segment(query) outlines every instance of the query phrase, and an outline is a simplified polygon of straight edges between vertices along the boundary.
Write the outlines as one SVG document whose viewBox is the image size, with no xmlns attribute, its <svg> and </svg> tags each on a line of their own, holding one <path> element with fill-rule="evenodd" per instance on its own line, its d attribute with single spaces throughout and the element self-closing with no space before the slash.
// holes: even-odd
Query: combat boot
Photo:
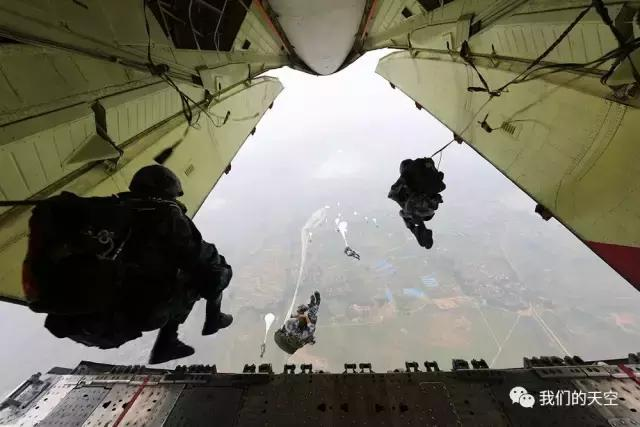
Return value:
<svg viewBox="0 0 640 427">
<path fill-rule="evenodd" d="M 179 340 L 177 332 L 179 324 L 173 323 L 164 326 L 159 332 L 155 343 L 151 351 L 149 362 L 150 365 L 164 363 L 173 360 L 193 355 L 196 351 L 190 346 L 185 344 Z"/>
</svg>

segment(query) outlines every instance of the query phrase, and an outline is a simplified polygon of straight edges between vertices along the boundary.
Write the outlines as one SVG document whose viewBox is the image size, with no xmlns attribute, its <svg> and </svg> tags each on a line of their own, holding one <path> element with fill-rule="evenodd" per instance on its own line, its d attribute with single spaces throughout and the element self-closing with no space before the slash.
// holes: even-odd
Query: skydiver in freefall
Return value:
<svg viewBox="0 0 640 427">
<path fill-rule="evenodd" d="M 432 219 L 439 205 L 443 200 L 440 194 L 446 187 L 443 181 L 444 174 L 436 169 L 434 162 L 431 158 L 419 158 L 414 160 L 408 159 L 401 162 L 399 179 L 393 184 L 387 196 L 398 203 L 401 208 L 399 213 L 408 229 L 413 233 L 421 247 L 428 249 L 433 246 L 432 230 L 426 228 L 424 222 Z"/>
</svg>

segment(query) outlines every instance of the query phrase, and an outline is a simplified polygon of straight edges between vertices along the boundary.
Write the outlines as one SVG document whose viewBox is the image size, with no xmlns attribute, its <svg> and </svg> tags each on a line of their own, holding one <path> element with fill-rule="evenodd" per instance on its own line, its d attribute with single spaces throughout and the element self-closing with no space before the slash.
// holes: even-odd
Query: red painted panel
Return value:
<svg viewBox="0 0 640 427">
<path fill-rule="evenodd" d="M 635 247 L 618 245 L 605 243 L 593 242 L 587 241 L 588 246 L 635 287 L 640 291 L 640 247 Z"/>
</svg>

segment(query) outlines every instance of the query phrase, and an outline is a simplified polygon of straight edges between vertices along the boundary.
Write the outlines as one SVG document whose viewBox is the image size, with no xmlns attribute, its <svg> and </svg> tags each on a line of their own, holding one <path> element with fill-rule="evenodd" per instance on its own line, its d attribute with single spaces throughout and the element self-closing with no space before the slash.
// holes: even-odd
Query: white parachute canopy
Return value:
<svg viewBox="0 0 640 427">
<path fill-rule="evenodd" d="M 275 319 L 275 315 L 272 313 L 267 313 L 264 318 L 265 322 L 265 341 L 266 343 L 266 338 L 269 330 Z"/>
<path fill-rule="evenodd" d="M 269 330 L 275 319 L 275 315 L 272 313 L 267 313 L 264 318 L 265 322 L 265 334 L 263 342 L 261 345 L 261 349 L 260 358 L 262 358 L 263 357 L 266 350 L 266 343 Z"/>
</svg>

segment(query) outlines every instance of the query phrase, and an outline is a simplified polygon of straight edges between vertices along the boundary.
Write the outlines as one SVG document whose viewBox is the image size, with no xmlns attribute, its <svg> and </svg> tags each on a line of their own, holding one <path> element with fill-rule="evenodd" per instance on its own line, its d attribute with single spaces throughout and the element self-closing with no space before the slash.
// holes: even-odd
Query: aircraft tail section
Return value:
<svg viewBox="0 0 640 427">
<path fill-rule="evenodd" d="M 380 61 L 376 72 L 414 100 L 418 108 L 424 108 L 486 159 L 574 233 L 633 285 L 640 290 L 640 196 L 640 169 L 637 163 L 640 153 L 637 137 L 640 127 L 638 85 L 625 67 L 613 61 L 619 45 L 609 28 L 596 11 L 587 7 L 558 7 L 557 2 L 543 2 L 524 5 L 488 26 L 471 16 L 461 15 L 452 2 L 432 16 L 432 23 L 406 30 L 412 46 L 408 50 L 390 54 Z M 620 5 L 608 5 L 609 14 L 622 23 L 631 12 Z M 458 32 L 451 32 L 451 25 L 437 22 L 446 18 L 455 23 Z M 597 46 L 589 42 L 593 38 L 600 40 Z"/>
<path fill-rule="evenodd" d="M 129 182 L 134 173 L 143 166 L 154 163 L 160 154 L 171 152 L 164 164 L 175 172 L 182 181 L 185 196 L 181 199 L 189 209 L 189 215 L 194 215 L 245 141 L 282 89 L 280 82 L 275 78 L 262 77 L 224 93 L 202 111 L 193 106 L 194 123 L 191 127 L 186 123 L 178 93 L 163 83 L 97 100 L 95 109 L 71 107 L 74 119 L 55 122 L 45 120 L 42 124 L 24 127 L 24 121 L 3 127 L 4 134 L 13 132 L 14 138 L 5 140 L 0 160 L 11 167 L 1 168 L 2 185 L 9 187 L 3 193 L 13 199 L 40 198 L 66 191 L 86 196 L 101 196 L 127 191 Z M 0 277 L 0 296 L 10 302 L 24 301 L 21 285 L 20 268 L 27 246 L 29 209 L 22 206 L 4 210 L 0 217 L 0 262 L 2 273 Z M 109 142 L 96 133 L 96 126 L 102 127 Z M 36 183 L 34 176 L 43 178 Z"/>
</svg>

